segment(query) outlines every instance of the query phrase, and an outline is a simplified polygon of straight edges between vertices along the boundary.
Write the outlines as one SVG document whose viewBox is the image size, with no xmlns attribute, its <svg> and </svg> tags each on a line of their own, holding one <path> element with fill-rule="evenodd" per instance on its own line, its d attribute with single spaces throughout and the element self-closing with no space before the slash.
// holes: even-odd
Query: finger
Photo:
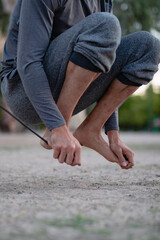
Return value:
<svg viewBox="0 0 160 240">
<path fill-rule="evenodd" d="M 133 163 L 131 162 L 129 162 L 128 157 L 127 159 L 126 155 L 124 155 L 125 158 L 128 163 L 126 167 L 122 168 L 125 169 L 129 169 L 133 167 Z"/>
<path fill-rule="evenodd" d="M 127 168 L 128 169 L 133 167 L 133 164 L 132 163 L 128 163 Z"/>
<path fill-rule="evenodd" d="M 128 163 L 123 155 L 122 150 L 121 148 L 117 148 L 115 153 L 118 158 L 119 163 L 121 167 L 125 167 L 123 168 L 127 167 Z"/>
<path fill-rule="evenodd" d="M 65 162 L 67 163 L 65 164 L 72 165 L 72 163 L 74 159 L 74 150 L 72 149 L 68 152 Z"/>
<path fill-rule="evenodd" d="M 54 151 L 53 158 L 58 159 L 60 154 L 60 150 L 59 149 L 55 149 Z"/>
<path fill-rule="evenodd" d="M 75 165 L 81 166 L 81 146 L 77 146 L 76 149 L 74 157 L 74 162 L 73 160 L 72 166 L 77 166 Z"/>
<path fill-rule="evenodd" d="M 133 153 L 130 149 L 127 153 L 126 151 L 125 157 L 129 163 L 133 166 L 134 166 L 134 151 Z"/>
<path fill-rule="evenodd" d="M 133 167 L 134 165 L 134 152 L 130 151 L 127 153 L 126 152 L 126 156 L 128 160 L 128 163 L 129 161 L 132 165 Z"/>
<path fill-rule="evenodd" d="M 75 157 L 74 155 L 73 161 L 71 165 L 72 166 L 76 166 L 77 164 L 75 161 Z"/>
<path fill-rule="evenodd" d="M 125 167 L 120 167 L 123 169 L 127 170 L 133 167 L 131 163 L 127 163 L 129 164 Z"/>
<path fill-rule="evenodd" d="M 62 150 L 61 150 L 58 160 L 60 164 L 61 162 L 61 164 L 65 162 L 66 156 L 66 151 Z"/>
<path fill-rule="evenodd" d="M 74 159 L 71 166 L 81 166 L 81 163 L 78 162 L 78 164 L 76 159 L 75 161 L 75 157 Z"/>
</svg>

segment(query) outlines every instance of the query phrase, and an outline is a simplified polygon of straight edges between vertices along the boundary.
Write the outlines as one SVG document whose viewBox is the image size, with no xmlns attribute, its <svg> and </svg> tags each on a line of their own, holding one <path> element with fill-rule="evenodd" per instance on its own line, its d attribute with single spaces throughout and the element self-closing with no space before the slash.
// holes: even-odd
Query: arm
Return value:
<svg viewBox="0 0 160 240">
<path fill-rule="evenodd" d="M 54 11 L 58 6 L 57 1 L 45 0 L 23 0 L 22 3 L 20 15 L 19 31 L 18 40 L 17 61 L 17 65 L 18 71 L 20 76 L 26 93 L 37 112 L 41 119 L 47 127 L 51 130 L 54 128 L 59 127 L 65 125 L 65 121 L 63 117 L 57 107 L 53 99 L 49 85 L 48 80 L 43 67 L 42 61 L 49 44 L 51 35 L 54 15 Z"/>
<path fill-rule="evenodd" d="M 43 58 L 48 47 L 50 41 L 52 30 L 54 14 L 54 10 L 58 7 L 58 0 L 23 0 L 21 8 L 19 28 L 18 44 L 17 63 L 17 68 L 23 84 L 26 93 L 37 112 L 40 117 L 48 129 L 51 130 L 51 135 L 50 139 L 48 143 L 54 150 L 54 157 L 59 159 L 59 162 L 63 163 L 66 159 L 66 163 L 71 165 L 74 160 L 74 165 L 81 165 L 80 148 L 80 144 L 73 136 L 69 131 L 65 124 L 66 124 L 64 119 L 62 115 L 54 101 L 52 95 L 49 85 L 48 80 L 43 67 Z"/>
</svg>

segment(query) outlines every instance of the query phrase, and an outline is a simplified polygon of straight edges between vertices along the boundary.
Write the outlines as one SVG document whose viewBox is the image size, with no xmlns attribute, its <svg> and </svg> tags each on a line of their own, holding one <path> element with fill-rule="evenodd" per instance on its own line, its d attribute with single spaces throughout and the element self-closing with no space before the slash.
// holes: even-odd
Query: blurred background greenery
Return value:
<svg viewBox="0 0 160 240">
<path fill-rule="evenodd" d="M 150 30 L 155 29 L 160 32 L 160 13 L 159 15 L 160 9 L 160 1 L 158 0 L 114 0 L 114 14 L 117 16 L 120 21 L 122 27 L 122 31 L 123 35 L 131 33 L 140 30 L 152 31 Z"/>
<path fill-rule="evenodd" d="M 145 130 L 160 131 L 160 87 L 155 88 L 151 83 L 144 92 L 138 95 L 134 95 L 127 100 L 119 109 L 119 116 L 120 128 L 124 130 Z M 145 30 L 150 32 L 160 38 L 159 32 L 160 30 L 160 1 L 158 0 L 114 0 L 114 13 L 120 21 L 122 29 L 122 35 L 128 34 L 137 31 L 141 30 Z M 160 74 L 155 81 L 160 81 Z"/>
<path fill-rule="evenodd" d="M 127 100 L 119 109 L 119 114 L 120 128 L 123 130 L 141 130 L 160 131 L 160 87 L 155 89 L 151 83 L 143 93 L 134 95 Z M 160 38 L 160 13 L 160 1 L 158 0 L 114 0 L 114 13 L 120 21 L 123 35 L 137 31 L 144 30 L 152 32 L 156 37 Z M 0 61 L 2 58 L 2 54 L 4 41 L 6 37 L 9 19 L 10 14 L 16 1 L 17 0 L 0 0 Z M 10 126 L 6 127 L 3 120 L 2 112 L 0 112 L 0 125 L 1 129 L 11 131 L 12 129 Z M 159 77 L 156 79 L 160 81 Z M 0 99 L 1 103 L 2 103 L 2 98 Z"/>
</svg>

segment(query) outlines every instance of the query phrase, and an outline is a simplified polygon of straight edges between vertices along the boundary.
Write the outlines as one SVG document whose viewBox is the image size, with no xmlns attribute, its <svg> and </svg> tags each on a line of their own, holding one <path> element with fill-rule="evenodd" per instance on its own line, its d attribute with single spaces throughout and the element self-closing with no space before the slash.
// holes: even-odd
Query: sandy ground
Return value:
<svg viewBox="0 0 160 240">
<path fill-rule="evenodd" d="M 0 240 L 25 240 L 29 239 L 34 240 L 48 239 L 57 240 L 82 240 L 134 240 L 160 240 L 160 134 L 132 133 L 122 133 L 121 136 L 125 143 L 126 143 L 135 150 L 136 154 L 135 158 L 136 162 L 134 169 L 128 171 L 122 170 L 114 164 L 110 163 L 93 151 L 86 148 L 83 149 L 82 158 L 82 167 L 73 167 L 58 164 L 56 160 L 52 159 L 52 152 L 42 149 L 39 145 L 39 140 L 35 137 L 29 134 L 9 135 L 0 134 Z"/>
</svg>

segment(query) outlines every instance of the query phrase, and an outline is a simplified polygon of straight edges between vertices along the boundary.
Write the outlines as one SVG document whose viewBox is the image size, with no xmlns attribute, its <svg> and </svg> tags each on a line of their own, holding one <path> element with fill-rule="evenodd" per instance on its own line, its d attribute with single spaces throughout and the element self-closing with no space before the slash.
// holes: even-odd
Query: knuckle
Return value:
<svg viewBox="0 0 160 240">
<path fill-rule="evenodd" d="M 69 148 L 70 150 L 74 151 L 75 149 L 75 145 L 73 144 L 71 144 Z"/>
<path fill-rule="evenodd" d="M 68 146 L 67 148 L 67 145 L 65 145 L 61 148 L 63 148 L 63 150 L 67 150 Z"/>
<path fill-rule="evenodd" d="M 60 145 L 56 145 L 54 149 L 58 151 L 59 149 L 60 151 L 61 146 Z"/>
</svg>

